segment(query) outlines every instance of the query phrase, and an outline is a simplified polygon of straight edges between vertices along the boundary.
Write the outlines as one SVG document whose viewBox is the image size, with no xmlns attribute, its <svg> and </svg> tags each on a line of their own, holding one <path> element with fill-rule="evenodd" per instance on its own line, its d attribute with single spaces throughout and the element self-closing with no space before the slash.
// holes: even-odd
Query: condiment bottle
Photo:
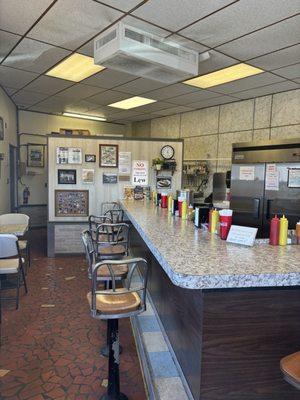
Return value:
<svg viewBox="0 0 300 400">
<path fill-rule="evenodd" d="M 181 215 L 182 219 L 187 219 L 187 202 L 185 201 L 182 202 L 181 211 Z"/>
<path fill-rule="evenodd" d="M 179 196 L 178 199 L 178 205 L 179 217 L 183 216 L 182 215 L 182 208 L 183 198 Z"/>
<path fill-rule="evenodd" d="M 280 217 L 280 221 L 279 238 L 279 245 L 284 246 L 287 244 L 288 225 L 288 221 L 284 214 L 281 219 Z"/>
<path fill-rule="evenodd" d="M 156 200 L 157 194 L 156 190 L 155 192 L 154 190 L 152 193 L 152 200 L 155 205 L 157 200 L 157 198 Z"/>
<path fill-rule="evenodd" d="M 219 220 L 219 212 L 217 210 L 213 210 L 212 212 L 211 221 L 211 232 L 213 233 L 217 233 L 218 224 Z"/>
<path fill-rule="evenodd" d="M 211 228 L 212 216 L 213 209 L 210 209 L 209 212 L 208 228 L 208 231 L 211 232 Z"/>
<path fill-rule="evenodd" d="M 172 204 L 173 200 L 172 195 L 169 195 L 168 198 L 168 210 L 171 214 L 172 210 Z"/>
<path fill-rule="evenodd" d="M 178 209 L 178 201 L 177 199 L 173 199 L 172 202 L 172 215 L 176 215 L 175 214 Z"/>
<path fill-rule="evenodd" d="M 300 246 L 300 220 L 296 225 L 296 230 L 297 244 L 299 244 Z"/>
<path fill-rule="evenodd" d="M 161 207 L 163 208 L 167 208 L 168 206 L 168 198 L 167 193 L 162 193 L 161 196 Z"/>
<path fill-rule="evenodd" d="M 279 244 L 279 239 L 280 221 L 276 214 L 274 218 L 272 218 L 270 225 L 270 233 L 269 244 L 271 245 L 275 245 L 275 246 Z"/>
<path fill-rule="evenodd" d="M 190 204 L 188 207 L 188 219 L 191 220 L 193 219 L 194 209 L 192 205 Z"/>
</svg>

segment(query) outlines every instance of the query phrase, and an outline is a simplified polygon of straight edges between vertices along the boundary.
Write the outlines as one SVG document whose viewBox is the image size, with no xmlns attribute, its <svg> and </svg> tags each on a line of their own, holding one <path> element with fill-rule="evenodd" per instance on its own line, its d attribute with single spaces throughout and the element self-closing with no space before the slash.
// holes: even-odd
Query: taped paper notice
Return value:
<svg viewBox="0 0 300 400">
<path fill-rule="evenodd" d="M 242 180 L 254 181 L 255 173 L 255 167 L 253 166 L 241 166 L 240 168 L 239 175 L 239 179 Z"/>
<path fill-rule="evenodd" d="M 279 189 L 279 172 L 278 172 L 276 164 L 267 164 L 266 169 L 266 175 L 265 190 L 267 190 L 278 191 Z"/>
</svg>

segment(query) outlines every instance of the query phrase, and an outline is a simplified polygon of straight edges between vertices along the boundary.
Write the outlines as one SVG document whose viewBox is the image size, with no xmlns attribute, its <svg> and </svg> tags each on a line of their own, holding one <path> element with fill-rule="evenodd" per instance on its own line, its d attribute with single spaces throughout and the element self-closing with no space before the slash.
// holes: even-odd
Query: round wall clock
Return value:
<svg viewBox="0 0 300 400">
<path fill-rule="evenodd" d="M 164 159 L 169 160 L 173 158 L 175 153 L 175 152 L 174 148 L 170 145 L 166 145 L 162 147 L 161 151 L 161 155 Z"/>
</svg>

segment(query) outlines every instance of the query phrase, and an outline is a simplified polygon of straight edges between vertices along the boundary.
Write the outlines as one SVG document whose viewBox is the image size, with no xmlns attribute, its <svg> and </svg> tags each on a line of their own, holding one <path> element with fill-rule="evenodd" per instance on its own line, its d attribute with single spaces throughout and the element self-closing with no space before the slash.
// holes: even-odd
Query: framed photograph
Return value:
<svg viewBox="0 0 300 400">
<path fill-rule="evenodd" d="M 118 178 L 117 174 L 103 173 L 103 184 L 116 184 L 118 182 Z"/>
<path fill-rule="evenodd" d="M 30 167 L 38 167 L 43 168 L 44 166 L 44 145 L 38 144 L 28 144 L 27 147 L 27 166 Z"/>
<path fill-rule="evenodd" d="M 4 121 L 2 117 L 0 117 L 0 140 L 4 140 Z"/>
<path fill-rule="evenodd" d="M 74 169 L 59 169 L 58 172 L 58 184 L 76 184 L 76 170 Z"/>
<path fill-rule="evenodd" d="M 156 179 L 156 188 L 159 189 L 165 189 L 167 190 L 172 189 L 172 176 L 157 176 Z"/>
<path fill-rule="evenodd" d="M 85 184 L 94 184 L 94 173 L 95 173 L 94 169 L 83 169 L 82 172 L 82 182 Z"/>
<path fill-rule="evenodd" d="M 112 145 L 108 144 L 102 145 L 100 143 L 99 148 L 99 167 L 117 168 L 118 166 L 118 145 Z"/>
<path fill-rule="evenodd" d="M 89 214 L 89 190 L 55 190 L 55 217 L 87 217 Z"/>
<path fill-rule="evenodd" d="M 90 154 L 85 154 L 85 162 L 88 163 L 95 163 L 96 161 L 96 155 Z"/>
<path fill-rule="evenodd" d="M 59 164 L 82 164 L 82 149 L 80 148 L 56 147 L 56 163 Z"/>
</svg>

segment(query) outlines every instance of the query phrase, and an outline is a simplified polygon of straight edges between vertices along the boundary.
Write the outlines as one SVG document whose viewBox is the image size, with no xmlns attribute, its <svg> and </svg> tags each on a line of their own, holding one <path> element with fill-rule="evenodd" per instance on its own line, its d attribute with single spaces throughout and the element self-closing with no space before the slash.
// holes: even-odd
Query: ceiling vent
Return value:
<svg viewBox="0 0 300 400">
<path fill-rule="evenodd" d="M 155 80 L 169 84 L 181 81 L 198 75 L 198 70 L 199 56 L 197 52 L 183 47 L 175 43 L 163 41 L 160 37 L 154 35 L 136 28 L 131 27 L 120 22 L 96 38 L 94 42 L 94 59 L 95 63 L 112 69 Z"/>
</svg>

